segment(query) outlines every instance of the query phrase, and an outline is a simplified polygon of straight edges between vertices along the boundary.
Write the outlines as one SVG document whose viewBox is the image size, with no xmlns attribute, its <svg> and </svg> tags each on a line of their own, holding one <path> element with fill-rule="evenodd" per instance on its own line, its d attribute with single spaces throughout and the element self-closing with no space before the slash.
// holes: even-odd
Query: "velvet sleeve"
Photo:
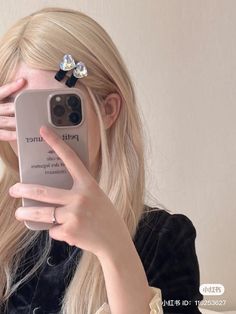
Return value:
<svg viewBox="0 0 236 314">
<path fill-rule="evenodd" d="M 196 230 L 193 224 L 189 218 L 182 214 L 171 214 L 161 209 L 159 212 L 150 212 L 143 221 L 135 238 L 135 242 L 137 250 L 143 263 L 148 280 L 150 286 L 156 287 L 161 289 L 163 310 L 164 313 L 186 313 L 197 314 L 201 313 L 198 307 L 198 302 L 204 298 L 199 291 L 200 277 L 198 261 L 195 248 Z"/>
</svg>

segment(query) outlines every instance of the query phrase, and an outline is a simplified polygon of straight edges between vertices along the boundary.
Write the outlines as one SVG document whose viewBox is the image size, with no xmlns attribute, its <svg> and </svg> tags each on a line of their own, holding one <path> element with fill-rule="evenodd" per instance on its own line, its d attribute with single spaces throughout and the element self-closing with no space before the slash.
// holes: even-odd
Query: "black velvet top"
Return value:
<svg viewBox="0 0 236 314">
<path fill-rule="evenodd" d="M 163 309 L 164 313 L 182 313 L 197 314 L 201 313 L 198 307 L 198 301 L 203 300 L 203 296 L 199 293 L 199 286 L 200 278 L 198 261 L 195 249 L 195 245 L 196 231 L 194 225 L 188 217 L 182 214 L 171 214 L 161 209 L 155 212 L 145 213 L 139 223 L 137 231 L 133 240 L 136 248 L 144 267 L 148 280 L 150 286 L 160 288 L 162 293 Z M 76 266 L 82 253 L 81 249 L 74 246 L 69 246 L 66 242 L 58 241 L 53 239 L 53 245 L 48 260 L 32 278 L 17 289 L 17 291 L 10 297 L 6 311 L 7 314 L 55 314 L 60 312 L 61 305 L 60 301 L 64 293 L 65 287 L 69 284 Z M 46 235 L 46 231 L 42 231 L 42 235 Z M 40 244 L 41 248 L 43 244 L 41 240 Z M 22 261 L 21 266 L 26 265 Z"/>
</svg>

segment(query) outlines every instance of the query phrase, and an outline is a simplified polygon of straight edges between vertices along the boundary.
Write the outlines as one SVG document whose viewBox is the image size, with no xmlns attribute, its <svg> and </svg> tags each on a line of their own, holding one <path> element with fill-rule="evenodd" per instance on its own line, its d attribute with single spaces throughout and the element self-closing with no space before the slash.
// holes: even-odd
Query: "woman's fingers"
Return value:
<svg viewBox="0 0 236 314">
<path fill-rule="evenodd" d="M 15 183 L 9 190 L 10 195 L 16 197 L 21 197 L 49 203 L 65 205 L 72 201 L 72 197 L 71 190 L 56 188 L 47 186 L 32 184 Z"/>
<path fill-rule="evenodd" d="M 9 129 L 7 128 L 11 129 L 16 130 L 16 122 L 15 117 L 11 117 L 3 116 L 0 115 L 0 129 Z"/>
<path fill-rule="evenodd" d="M 0 116 L 0 140 L 3 141 L 13 141 L 17 140 L 16 131 L 16 124 L 15 117 L 12 117 Z M 11 129 L 13 130 L 10 130 Z"/>
<path fill-rule="evenodd" d="M 10 95 L 14 93 L 21 88 L 22 88 L 25 82 L 25 79 L 23 78 L 20 79 L 6 84 L 0 87 L 0 101 L 2 101 L 6 98 L 10 96 Z"/>
<path fill-rule="evenodd" d="M 3 141 L 13 141 L 17 140 L 16 135 L 16 120 L 14 116 L 15 114 L 14 108 L 14 104 L 12 103 L 3 103 L 1 104 L 0 105 L 0 140 Z"/>
<path fill-rule="evenodd" d="M 14 103 L 9 101 L 11 97 L 11 95 L 23 87 L 25 83 L 25 79 L 21 77 L 21 79 L 6 84 L 0 87 L 0 140 L 3 141 L 15 141 L 17 140 L 16 133 L 16 129 L 15 110 Z M 8 102 L 5 101 L 8 100 Z"/>
<path fill-rule="evenodd" d="M 35 221 L 39 222 L 52 223 L 52 215 L 54 208 L 52 207 L 18 207 L 15 213 L 15 217 L 20 220 L 26 220 Z"/>
<path fill-rule="evenodd" d="M 8 116 L 16 114 L 15 113 L 14 103 L 6 102 L 8 103 L 4 103 L 0 104 L 0 116 L 5 115 L 3 116 Z"/>
<path fill-rule="evenodd" d="M 64 162 L 65 166 L 70 174 L 71 174 L 72 178 L 77 180 L 77 178 L 81 185 L 82 184 L 88 184 L 90 185 L 94 180 L 90 173 L 74 150 L 66 143 L 61 138 L 51 127 L 44 125 L 40 127 L 40 134 L 47 143 L 54 151 L 60 159 Z"/>
<path fill-rule="evenodd" d="M 3 115 L 0 114 L 0 141 L 13 141 L 17 140 L 16 131 L 16 121 L 15 117 L 11 117 Z M 3 104 L 0 104 L 0 108 L 2 105 Z"/>
</svg>

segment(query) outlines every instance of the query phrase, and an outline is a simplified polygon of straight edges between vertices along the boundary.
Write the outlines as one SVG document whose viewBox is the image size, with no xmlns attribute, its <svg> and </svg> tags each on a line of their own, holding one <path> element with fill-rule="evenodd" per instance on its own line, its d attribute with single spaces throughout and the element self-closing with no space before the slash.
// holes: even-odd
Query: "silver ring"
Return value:
<svg viewBox="0 0 236 314">
<path fill-rule="evenodd" d="M 58 223 L 55 216 L 56 207 L 53 208 L 53 213 L 52 224 L 58 224 Z"/>
</svg>

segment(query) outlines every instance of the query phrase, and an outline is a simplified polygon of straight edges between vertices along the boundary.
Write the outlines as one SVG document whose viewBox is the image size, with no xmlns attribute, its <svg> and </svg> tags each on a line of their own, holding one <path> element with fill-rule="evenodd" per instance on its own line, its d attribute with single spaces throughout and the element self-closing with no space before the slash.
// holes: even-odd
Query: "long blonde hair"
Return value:
<svg viewBox="0 0 236 314">
<path fill-rule="evenodd" d="M 138 111 L 133 87 L 126 67 L 118 51 L 110 37 L 98 23 L 83 13 L 69 9 L 49 7 L 43 9 L 21 19 L 7 31 L 0 43 L 0 86 L 12 80 L 19 64 L 22 61 L 30 67 L 45 70 L 58 71 L 58 63 L 65 53 L 69 53 L 77 60 L 82 60 L 88 67 L 89 75 L 83 79 L 83 84 L 87 90 L 93 102 L 99 120 L 101 137 L 100 162 L 100 167 L 97 178 L 97 182 L 111 200 L 119 213 L 124 220 L 132 237 L 134 237 L 138 223 L 144 210 L 145 179 L 144 162 L 144 145 L 141 120 Z M 4 165 L 4 170 L 0 184 L 0 302 L 5 302 L 16 289 L 32 275 L 47 259 L 51 246 L 51 239 L 48 235 L 42 256 L 38 256 L 38 263 L 19 281 L 14 283 L 14 278 L 22 257 L 34 246 L 41 232 L 27 229 L 24 224 L 15 218 L 15 209 L 21 205 L 21 199 L 11 198 L 8 193 L 9 187 L 19 181 L 18 159 L 8 142 L 0 142 L 0 155 Z M 96 256 L 90 252 L 84 251 L 77 266 L 73 277 L 66 291 L 62 303 L 62 314 L 93 314 L 104 302 L 108 302 L 102 268 Z M 99 106 L 106 96 L 112 92 L 118 92 L 122 98 L 122 107 L 118 118 L 109 131 L 105 131 L 100 113 Z"/>
</svg>

